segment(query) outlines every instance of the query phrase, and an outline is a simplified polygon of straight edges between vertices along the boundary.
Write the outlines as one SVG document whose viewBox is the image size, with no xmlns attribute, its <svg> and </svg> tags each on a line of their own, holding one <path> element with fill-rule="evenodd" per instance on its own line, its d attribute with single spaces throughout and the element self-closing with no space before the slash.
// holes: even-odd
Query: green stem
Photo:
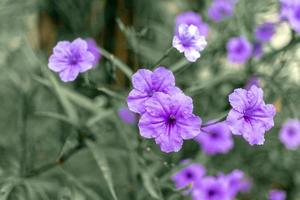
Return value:
<svg viewBox="0 0 300 200">
<path fill-rule="evenodd" d="M 155 63 L 156 64 L 153 64 L 152 68 L 151 66 L 152 69 L 159 65 L 164 59 L 168 57 L 171 52 L 173 48 L 174 47 L 170 47 L 170 48 L 166 50 L 164 54 L 163 54 L 161 58 L 158 59 Z"/>
<path fill-rule="evenodd" d="M 99 48 L 102 55 L 109 60 L 115 65 L 116 65 L 130 80 L 133 73 L 129 66 L 128 66 L 120 60 L 117 58 L 115 56 L 104 49 L 103 48 Z"/>
</svg>

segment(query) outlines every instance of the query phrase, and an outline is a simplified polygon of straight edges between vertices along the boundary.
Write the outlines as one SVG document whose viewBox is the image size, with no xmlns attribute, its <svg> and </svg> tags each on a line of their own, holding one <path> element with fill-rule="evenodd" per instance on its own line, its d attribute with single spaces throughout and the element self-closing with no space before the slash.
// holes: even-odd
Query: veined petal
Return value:
<svg viewBox="0 0 300 200">
<path fill-rule="evenodd" d="M 171 99 L 170 95 L 160 92 L 155 92 L 152 97 L 148 99 L 145 103 L 145 108 L 148 113 L 153 116 L 167 116 L 170 112 L 170 103 Z"/>
<path fill-rule="evenodd" d="M 235 89 L 234 92 L 229 95 L 229 100 L 231 107 L 241 113 L 247 108 L 248 104 L 247 94 L 247 90 L 239 88 L 240 89 Z"/>
<path fill-rule="evenodd" d="M 146 92 L 142 92 L 138 90 L 134 89 L 129 93 L 127 100 L 128 108 L 132 111 L 141 114 L 145 111 L 145 102 L 148 98 L 149 100 L 148 94 Z"/>
<path fill-rule="evenodd" d="M 162 134 L 167 134 L 163 131 L 165 131 L 165 127 L 166 125 L 163 117 L 156 117 L 152 116 L 147 113 L 146 113 L 142 115 L 138 125 L 139 125 L 140 134 L 144 137 L 147 138 L 153 138 L 157 137 Z"/>
<path fill-rule="evenodd" d="M 158 67 L 158 68 L 154 70 L 151 76 L 152 80 L 152 85 L 155 90 L 156 91 L 160 91 L 166 89 L 164 88 L 174 87 L 175 85 L 175 78 L 172 72 L 163 67 Z"/>
<path fill-rule="evenodd" d="M 183 144 L 183 140 L 178 133 L 178 128 L 177 130 L 176 126 L 170 127 L 172 126 L 166 126 L 164 134 L 160 134 L 159 136 L 155 138 L 155 142 L 160 145 L 161 151 L 168 153 L 173 152 L 178 152 L 181 148 Z"/>
<path fill-rule="evenodd" d="M 148 91 L 152 90 L 152 82 L 151 78 L 152 72 L 150 70 L 144 69 L 139 69 L 132 77 L 132 83 L 134 88 L 141 91 Z"/>
<path fill-rule="evenodd" d="M 72 66 L 74 67 L 69 67 L 60 72 L 59 71 L 59 75 L 61 79 L 61 80 L 65 82 L 74 81 L 79 74 L 80 70 L 80 68 L 76 66 Z"/>
<path fill-rule="evenodd" d="M 190 117 L 185 119 L 181 118 L 179 118 L 176 122 L 177 129 L 180 135 L 183 139 L 191 139 L 197 136 L 201 131 L 200 132 L 201 121 L 200 117 L 193 115 Z"/>
<path fill-rule="evenodd" d="M 195 62 L 199 57 L 200 59 L 200 54 L 197 50 L 190 48 L 189 49 L 185 49 L 184 52 L 184 54 L 188 61 L 193 62 Z"/>
</svg>

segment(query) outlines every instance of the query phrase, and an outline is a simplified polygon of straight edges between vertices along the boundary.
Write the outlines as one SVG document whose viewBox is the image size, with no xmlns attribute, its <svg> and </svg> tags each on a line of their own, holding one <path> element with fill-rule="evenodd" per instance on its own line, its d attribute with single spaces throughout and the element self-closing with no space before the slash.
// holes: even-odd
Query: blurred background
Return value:
<svg viewBox="0 0 300 200">
<path fill-rule="evenodd" d="M 216 174 L 221 171 L 227 173 L 235 169 L 242 169 L 252 181 L 252 188 L 249 193 L 238 196 L 239 200 L 266 200 L 268 191 L 274 187 L 287 191 L 287 199 L 300 200 L 300 149 L 292 151 L 285 149 L 278 139 L 278 133 L 283 123 L 290 118 L 299 118 L 300 100 L 299 33 L 294 33 L 288 23 L 278 21 L 279 0 L 239 0 L 232 17 L 216 24 L 206 16 L 210 0 L 26 0 L 0 0 L 0 173 L 0 199 L 22 200 L 47 200 L 58 199 L 63 200 L 170 199 L 191 199 L 175 189 L 170 177 L 181 167 L 180 162 L 185 159 L 200 163 L 206 167 L 209 174 Z M 138 68 L 151 66 L 171 47 L 176 15 L 185 11 L 198 12 L 209 26 L 208 45 L 198 62 L 186 64 L 182 55 L 174 50 L 162 63 L 166 67 L 175 68 L 176 84 L 192 97 L 194 102 L 194 112 L 202 118 L 204 122 L 225 115 L 229 109 L 228 96 L 234 88 L 243 87 L 254 74 L 258 77 L 265 94 L 265 101 L 274 104 L 277 110 L 274 128 L 266 134 L 266 141 L 264 146 L 251 146 L 238 136 L 234 138 L 234 148 L 227 154 L 208 156 L 203 154 L 196 142 L 188 140 L 180 152 L 169 154 L 162 153 L 154 142 L 140 137 L 137 126 L 125 124 L 117 114 L 119 109 L 126 106 L 126 98 L 131 87 L 130 80 L 119 67 L 118 60 L 126 64 L 134 73 Z M 64 83 L 59 80 L 57 75 L 47 68 L 48 58 L 57 42 L 63 40 L 72 41 L 78 37 L 95 39 L 100 47 L 107 51 L 100 61 L 97 67 L 80 76 L 73 83 Z M 263 56 L 258 59 L 253 58 L 244 65 L 233 64 L 227 61 L 226 43 L 232 37 L 245 35 L 250 41 L 254 41 L 253 35 L 255 27 L 267 21 L 276 22 L 276 32 L 269 43 L 263 46 Z M 81 143 L 84 138 L 89 138 L 88 145 Z"/>
</svg>

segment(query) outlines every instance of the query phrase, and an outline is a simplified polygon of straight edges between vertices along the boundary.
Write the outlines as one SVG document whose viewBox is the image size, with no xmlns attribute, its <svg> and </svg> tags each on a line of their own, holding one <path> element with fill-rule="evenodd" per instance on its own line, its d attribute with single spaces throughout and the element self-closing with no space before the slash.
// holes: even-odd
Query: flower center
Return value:
<svg viewBox="0 0 300 200">
<path fill-rule="evenodd" d="M 72 65 L 77 65 L 78 61 L 78 57 L 74 55 L 73 55 L 69 57 L 69 64 Z"/>
<path fill-rule="evenodd" d="M 288 134 L 291 138 L 292 137 L 297 134 L 296 133 L 296 132 L 293 128 L 289 128 L 288 130 Z"/>
<path fill-rule="evenodd" d="M 170 115 L 167 121 L 169 125 L 174 125 L 176 121 L 176 117 L 174 115 Z"/>
<path fill-rule="evenodd" d="M 208 196 L 211 197 L 213 197 L 217 195 L 217 191 L 213 189 L 210 189 L 208 192 Z"/>
<path fill-rule="evenodd" d="M 219 134 L 214 132 L 210 134 L 211 138 L 216 139 L 220 138 L 219 137 Z"/>
<path fill-rule="evenodd" d="M 192 179 L 194 177 L 192 173 L 191 172 L 187 172 L 186 175 L 187 179 Z"/>
</svg>

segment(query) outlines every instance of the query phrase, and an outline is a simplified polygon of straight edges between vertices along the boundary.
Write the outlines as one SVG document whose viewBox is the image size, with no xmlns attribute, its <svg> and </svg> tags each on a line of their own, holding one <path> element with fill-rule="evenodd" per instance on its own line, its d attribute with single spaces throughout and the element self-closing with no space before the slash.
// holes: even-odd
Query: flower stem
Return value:
<svg viewBox="0 0 300 200">
<path fill-rule="evenodd" d="M 173 48 L 174 47 L 169 47 L 171 48 L 168 48 L 162 56 L 163 57 L 159 58 L 151 68 L 152 70 L 154 68 L 161 63 L 164 59 L 168 57 L 171 52 Z"/>
</svg>

